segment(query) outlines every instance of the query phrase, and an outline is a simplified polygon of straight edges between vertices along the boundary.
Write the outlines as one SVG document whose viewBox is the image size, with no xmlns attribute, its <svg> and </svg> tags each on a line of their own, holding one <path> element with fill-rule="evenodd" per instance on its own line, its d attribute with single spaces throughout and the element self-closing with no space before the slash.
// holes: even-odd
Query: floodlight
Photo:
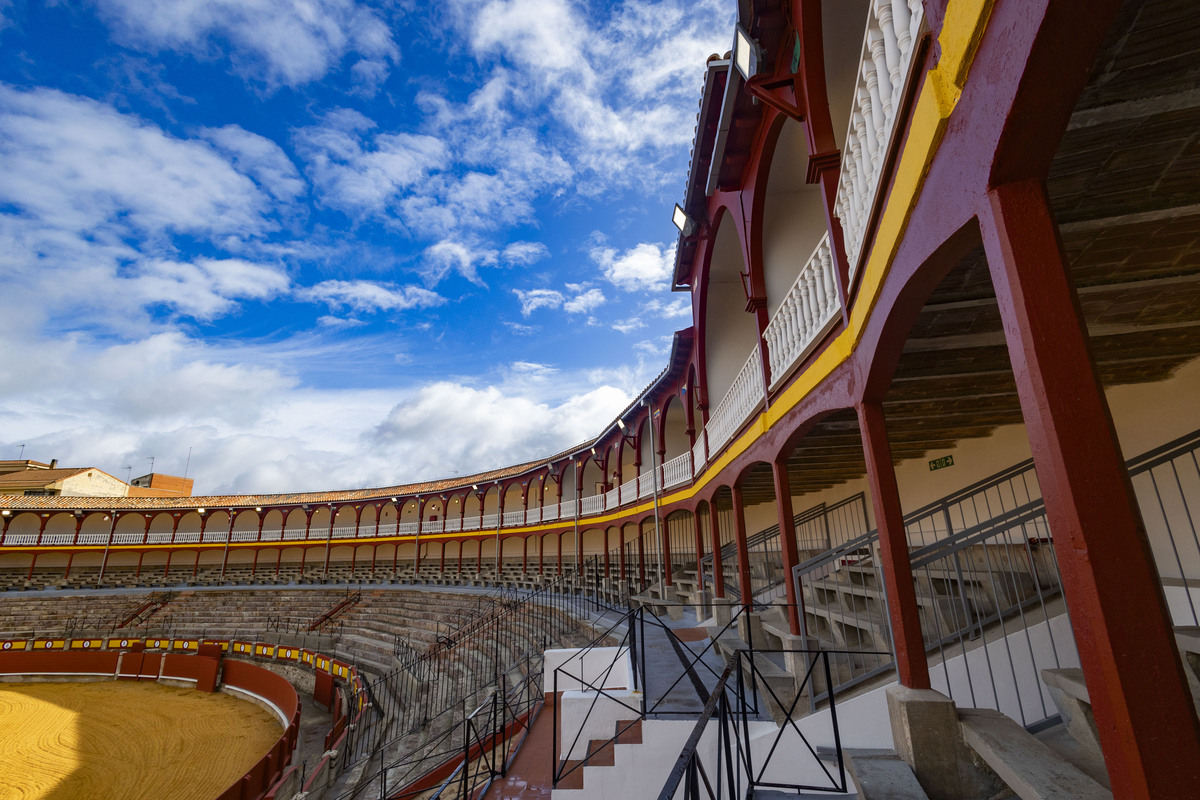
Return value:
<svg viewBox="0 0 1200 800">
<path fill-rule="evenodd" d="M 745 80 L 749 80 L 758 73 L 762 56 L 762 50 L 758 43 L 752 38 L 739 23 L 735 28 L 735 34 L 733 58 L 735 65 Z"/>
<path fill-rule="evenodd" d="M 674 205 L 673 221 L 676 226 L 684 236 L 689 236 L 693 234 L 695 229 L 695 222 L 678 203 Z"/>
</svg>

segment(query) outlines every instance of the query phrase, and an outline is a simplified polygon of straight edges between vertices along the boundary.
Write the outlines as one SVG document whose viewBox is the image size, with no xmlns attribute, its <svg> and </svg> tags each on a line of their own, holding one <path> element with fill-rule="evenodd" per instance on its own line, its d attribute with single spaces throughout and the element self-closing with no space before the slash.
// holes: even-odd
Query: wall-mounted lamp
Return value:
<svg viewBox="0 0 1200 800">
<path fill-rule="evenodd" d="M 696 226 L 694 221 L 684 210 L 678 203 L 674 205 L 673 222 L 683 236 L 690 236 L 694 234 Z"/>
<path fill-rule="evenodd" d="M 757 75 L 762 59 L 762 48 L 746 31 L 739 22 L 735 27 L 735 35 L 733 51 L 734 64 L 744 79 L 748 80 Z"/>
<path fill-rule="evenodd" d="M 206 509 L 201 507 L 196 509 L 199 514 L 202 515 L 206 513 Z"/>
<path fill-rule="evenodd" d="M 616 423 L 618 427 L 621 431 L 626 431 L 626 426 L 622 419 L 617 419 Z"/>
</svg>

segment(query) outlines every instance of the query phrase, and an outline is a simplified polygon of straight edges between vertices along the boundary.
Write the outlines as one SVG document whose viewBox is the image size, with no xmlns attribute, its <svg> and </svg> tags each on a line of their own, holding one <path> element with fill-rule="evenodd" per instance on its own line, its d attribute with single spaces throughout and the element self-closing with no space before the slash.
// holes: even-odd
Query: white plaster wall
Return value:
<svg viewBox="0 0 1200 800">
<path fill-rule="evenodd" d="M 578 648 L 546 649 L 544 656 L 544 693 L 581 690 L 584 686 L 579 679 L 591 685 L 606 689 L 631 689 L 632 679 L 631 664 L 627 647 L 599 647 L 590 649 Z M 555 672 L 562 668 L 555 687 Z"/>
</svg>

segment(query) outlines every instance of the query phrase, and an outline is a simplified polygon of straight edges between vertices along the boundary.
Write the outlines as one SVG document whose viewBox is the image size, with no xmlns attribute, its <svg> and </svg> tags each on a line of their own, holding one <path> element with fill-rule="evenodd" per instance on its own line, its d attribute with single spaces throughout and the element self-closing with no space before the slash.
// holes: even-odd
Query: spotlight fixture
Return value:
<svg viewBox="0 0 1200 800">
<path fill-rule="evenodd" d="M 674 205 L 673 222 L 683 236 L 691 236 L 695 231 L 696 226 L 694 221 L 684 210 L 678 203 Z"/>
<path fill-rule="evenodd" d="M 744 79 L 748 80 L 757 75 L 762 59 L 762 48 L 747 32 L 740 23 L 735 26 L 735 35 L 733 51 L 733 59 L 736 67 Z"/>
</svg>

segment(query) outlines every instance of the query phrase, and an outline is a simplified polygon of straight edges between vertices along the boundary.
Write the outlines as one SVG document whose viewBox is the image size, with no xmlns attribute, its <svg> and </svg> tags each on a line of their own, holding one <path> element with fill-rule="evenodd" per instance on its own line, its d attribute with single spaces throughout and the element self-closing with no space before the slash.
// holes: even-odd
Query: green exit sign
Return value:
<svg viewBox="0 0 1200 800">
<path fill-rule="evenodd" d="M 930 471 L 933 471 L 953 466 L 954 462 L 952 454 L 929 461 L 929 467 Z"/>
</svg>

